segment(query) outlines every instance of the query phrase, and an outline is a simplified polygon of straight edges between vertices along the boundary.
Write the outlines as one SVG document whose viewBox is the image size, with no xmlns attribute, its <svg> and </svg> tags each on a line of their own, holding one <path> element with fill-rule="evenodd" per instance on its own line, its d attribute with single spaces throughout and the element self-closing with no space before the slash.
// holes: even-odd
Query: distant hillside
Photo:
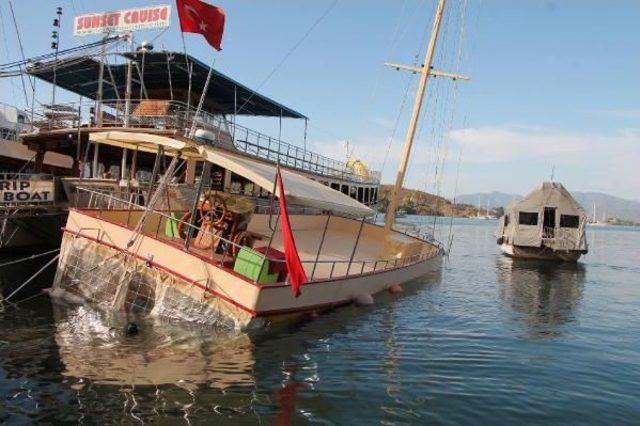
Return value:
<svg viewBox="0 0 640 426">
<path fill-rule="evenodd" d="M 400 195 L 399 209 L 411 214 L 445 216 L 468 217 L 472 217 L 486 214 L 486 207 L 479 209 L 474 206 L 465 204 L 458 203 L 454 204 L 445 198 L 421 191 L 403 188 Z M 385 211 L 388 205 L 389 195 L 392 189 L 392 185 L 380 185 L 379 196 L 381 203 L 380 211 Z M 502 211 L 493 209 L 488 213 L 498 217 Z"/>
<path fill-rule="evenodd" d="M 522 195 L 504 193 L 495 191 L 490 193 L 479 193 L 458 195 L 456 198 L 457 202 L 479 206 L 486 208 L 487 204 L 491 208 L 504 207 L 508 206 L 512 200 L 518 200 L 522 198 Z"/>
<path fill-rule="evenodd" d="M 583 206 L 590 216 L 593 216 L 594 204 L 595 204 L 597 219 L 602 220 L 603 218 L 614 218 L 636 222 L 640 222 L 640 202 L 621 198 L 602 193 L 594 192 L 571 192 L 575 199 Z M 490 208 L 505 207 L 514 199 L 521 199 L 521 195 L 496 192 L 486 193 L 467 194 L 456 197 L 456 201 L 477 206 L 486 207 L 488 201 Z"/>
</svg>

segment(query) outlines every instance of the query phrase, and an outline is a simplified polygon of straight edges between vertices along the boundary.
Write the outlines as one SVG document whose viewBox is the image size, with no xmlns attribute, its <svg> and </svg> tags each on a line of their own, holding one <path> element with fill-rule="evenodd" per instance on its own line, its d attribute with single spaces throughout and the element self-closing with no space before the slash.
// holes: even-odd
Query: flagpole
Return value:
<svg viewBox="0 0 640 426">
<path fill-rule="evenodd" d="M 188 137 L 193 140 L 195 134 L 197 121 L 198 118 L 203 105 L 204 100 L 206 96 L 210 82 L 213 69 L 216 60 L 214 56 L 208 72 L 208 73 L 203 90 L 201 94 L 199 102 L 194 116 L 192 120 L 192 123 Z"/>
<path fill-rule="evenodd" d="M 181 33 L 180 31 L 182 41 L 185 58 L 185 62 L 187 67 L 188 77 L 188 82 L 187 105 L 187 121 L 190 108 L 191 97 L 192 83 L 192 67 L 190 62 L 188 56 L 185 38 L 181 27 Z"/>
</svg>

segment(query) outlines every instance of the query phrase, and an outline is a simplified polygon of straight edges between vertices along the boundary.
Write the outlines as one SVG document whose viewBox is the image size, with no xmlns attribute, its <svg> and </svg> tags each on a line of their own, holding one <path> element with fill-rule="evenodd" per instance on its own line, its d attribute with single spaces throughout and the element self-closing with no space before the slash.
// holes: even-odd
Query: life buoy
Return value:
<svg viewBox="0 0 640 426">
<path fill-rule="evenodd" d="M 234 245 L 231 245 L 231 253 L 235 258 L 240 250 L 239 246 L 241 247 L 245 246 L 249 246 L 251 239 L 251 234 L 247 231 L 242 231 L 237 233 L 233 239 Z"/>
</svg>

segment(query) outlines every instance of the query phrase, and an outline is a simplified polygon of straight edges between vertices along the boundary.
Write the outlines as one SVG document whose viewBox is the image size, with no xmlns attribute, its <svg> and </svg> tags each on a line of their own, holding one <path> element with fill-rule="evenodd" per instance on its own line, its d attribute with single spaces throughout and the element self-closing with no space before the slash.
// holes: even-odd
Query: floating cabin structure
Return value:
<svg viewBox="0 0 640 426">
<path fill-rule="evenodd" d="M 253 327 L 342 305 L 440 269 L 444 249 L 428 236 L 410 235 L 372 223 L 372 206 L 377 200 L 380 175 L 357 162 L 343 163 L 237 124 L 236 118 L 242 115 L 306 120 L 305 116 L 255 92 L 214 70 L 200 111 L 194 107 L 203 92 L 209 68 L 192 57 L 172 52 L 142 52 L 122 55 L 135 71 L 132 79 L 127 78 L 127 64 L 109 66 L 89 57 L 57 61 L 55 84 L 81 96 L 82 102 L 53 106 L 39 115 L 38 131 L 23 135 L 24 143 L 37 154 L 36 165 L 50 151 L 74 158 L 70 175 L 60 178 L 69 208 L 52 296 L 79 299 L 106 310 L 137 312 L 200 323 L 219 323 L 238 328 Z M 293 296 L 289 285 L 277 208 L 275 178 L 278 163 L 281 167 L 293 232 L 308 280 L 299 298 Z M 52 64 L 35 64 L 28 72 L 41 79 L 53 82 Z"/>
<path fill-rule="evenodd" d="M 497 232 L 497 242 L 506 255 L 516 258 L 575 261 L 588 251 L 585 229 L 587 221 L 586 213 L 583 208 L 559 182 L 543 182 L 540 186 L 527 195 L 524 199 L 512 202 L 500 220 Z"/>
</svg>

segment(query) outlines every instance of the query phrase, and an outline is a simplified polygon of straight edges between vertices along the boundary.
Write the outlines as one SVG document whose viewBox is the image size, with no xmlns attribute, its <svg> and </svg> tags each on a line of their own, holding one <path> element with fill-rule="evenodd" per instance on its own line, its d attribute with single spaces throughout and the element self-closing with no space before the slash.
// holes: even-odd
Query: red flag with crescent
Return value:
<svg viewBox="0 0 640 426">
<path fill-rule="evenodd" d="M 279 201 L 280 211 L 280 219 L 285 258 L 288 272 L 288 279 L 295 297 L 300 296 L 300 286 L 308 281 L 298 253 L 293 233 L 291 227 L 287 209 L 287 204 L 280 167 L 278 165 L 276 175 Z"/>
<path fill-rule="evenodd" d="M 221 50 L 221 44 L 225 21 L 225 13 L 223 9 L 206 3 L 199 0 L 176 0 L 181 29 L 182 32 L 186 32 L 195 33 L 203 35 L 209 44 L 217 50 Z"/>
</svg>

